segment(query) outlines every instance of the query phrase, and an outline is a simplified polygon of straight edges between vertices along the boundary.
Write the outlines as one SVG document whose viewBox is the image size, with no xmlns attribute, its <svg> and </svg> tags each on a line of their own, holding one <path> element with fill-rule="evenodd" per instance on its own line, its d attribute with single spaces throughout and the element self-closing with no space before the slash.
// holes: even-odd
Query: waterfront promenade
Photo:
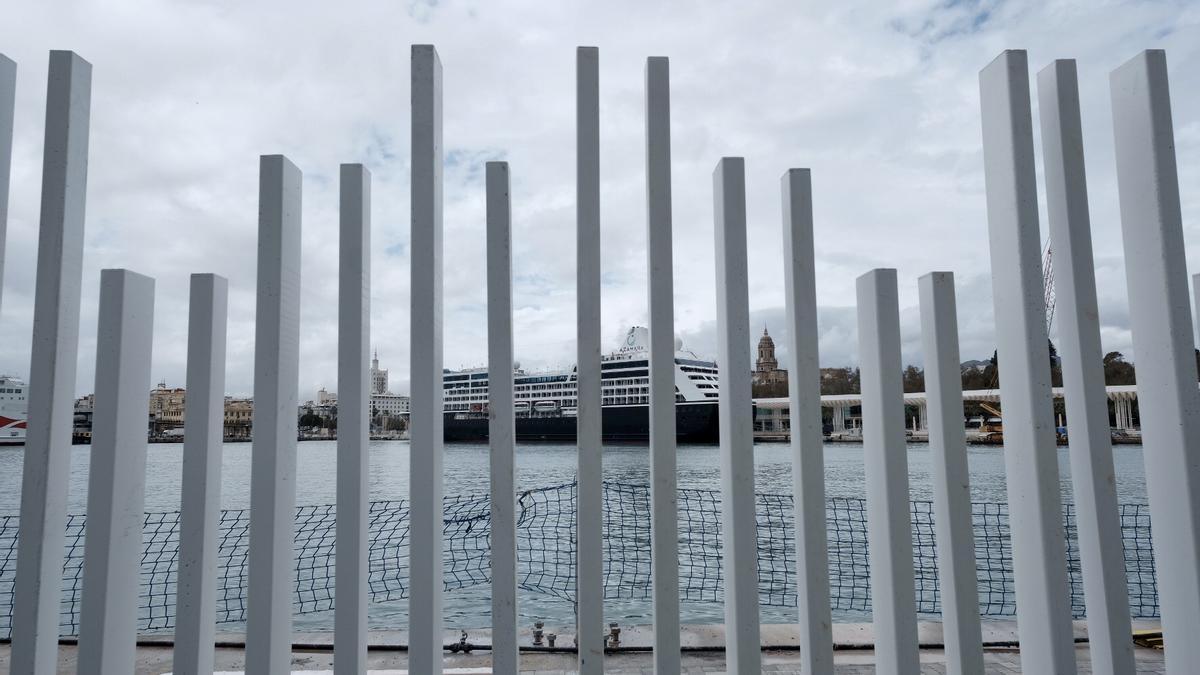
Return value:
<svg viewBox="0 0 1200 675">
<path fill-rule="evenodd" d="M 790 401 L 787 397 L 755 398 L 755 440 L 783 442 L 790 439 Z M 824 395 L 820 397 L 821 407 L 830 411 L 831 429 L 834 440 L 861 442 L 861 417 L 852 415 L 852 409 L 861 407 L 864 401 L 861 393 L 850 394 Z M 1107 385 L 1104 391 L 1113 408 L 1113 427 L 1121 435 L 1113 438 L 1114 443 L 1140 442 L 1141 432 L 1136 424 L 1134 412 L 1138 394 L 1136 385 Z M 904 406 L 916 413 L 906 417 L 906 426 L 911 433 L 911 440 L 926 441 L 928 437 L 928 397 L 925 391 L 903 393 Z M 961 391 L 962 403 L 983 403 L 997 406 L 1001 405 L 1001 390 L 995 388 Z M 1065 388 L 1051 387 L 1051 398 L 1059 401 L 1065 398 Z M 979 429 L 968 433 L 968 443 L 977 440 Z M 1068 422 L 1060 415 L 1055 421 L 1060 428 Z"/>
<path fill-rule="evenodd" d="M 872 630 L 870 624 L 835 624 L 834 672 L 840 675 L 864 675 L 876 673 Z M 718 648 L 725 638 L 719 626 L 683 626 L 682 674 L 709 674 L 725 672 L 725 654 Z M 801 673 L 796 630 L 792 625 L 763 625 L 762 673 L 782 674 Z M 984 641 L 992 645 L 984 650 L 985 673 L 1009 674 L 1021 672 L 1019 649 L 1010 645 L 1017 640 L 1014 621 L 984 621 Z M 606 653 L 605 673 L 653 673 L 652 654 L 645 650 L 651 637 L 649 627 L 627 628 L 622 636 L 623 648 Z M 292 654 L 292 672 L 320 673 L 333 671 L 332 633 L 295 633 Z M 378 631 L 371 633 L 368 667 L 372 673 L 395 675 L 408 672 L 407 651 L 395 647 L 407 638 L 402 632 Z M 575 672 L 576 656 L 573 651 L 524 648 L 520 672 L 553 675 Z M 137 674 L 156 675 L 171 672 L 173 651 L 169 636 L 145 640 L 138 646 L 136 666 Z M 946 674 L 945 653 L 941 647 L 941 623 L 931 622 L 919 624 L 921 643 L 921 674 Z M 218 672 L 240 673 L 245 669 L 244 636 L 240 634 L 219 634 L 214 666 Z M 445 655 L 445 675 L 492 673 L 491 653 L 486 649 Z M 1134 652 L 1137 674 L 1165 674 L 1164 651 L 1139 646 Z M 1084 622 L 1075 622 L 1076 644 L 1075 652 L 1079 674 L 1091 674 L 1092 670 Z M 58 673 L 75 673 L 78 651 L 73 644 L 59 647 Z M 0 645 L 0 670 L 9 668 L 9 644 Z M 487 631 L 472 631 L 468 639 L 485 645 L 490 638 Z M 559 646 L 572 642 L 570 634 L 559 633 Z M 1135 622 L 1135 629 L 1157 626 L 1151 622 Z M 522 645 L 530 645 L 530 636 L 527 631 L 520 636 Z M 453 643 L 460 637 L 446 631 L 446 643 Z"/>
</svg>

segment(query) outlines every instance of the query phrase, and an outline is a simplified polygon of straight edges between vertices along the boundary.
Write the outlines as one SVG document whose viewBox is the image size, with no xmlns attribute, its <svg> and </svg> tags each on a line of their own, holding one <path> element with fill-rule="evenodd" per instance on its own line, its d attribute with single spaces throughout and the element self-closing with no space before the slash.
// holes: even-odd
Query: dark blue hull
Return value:
<svg viewBox="0 0 1200 675">
<path fill-rule="evenodd" d="M 678 442 L 697 443 L 717 443 L 719 439 L 718 404 L 714 401 L 691 404 L 676 405 L 676 434 Z M 648 438 L 648 406 L 610 406 L 602 408 L 602 436 L 604 442 L 646 442 Z M 518 441 L 574 442 L 576 438 L 576 417 L 557 414 L 517 414 L 516 419 L 516 435 Z M 444 419 L 444 440 L 454 442 L 475 442 L 488 440 L 488 420 L 486 415 L 446 413 Z"/>
</svg>

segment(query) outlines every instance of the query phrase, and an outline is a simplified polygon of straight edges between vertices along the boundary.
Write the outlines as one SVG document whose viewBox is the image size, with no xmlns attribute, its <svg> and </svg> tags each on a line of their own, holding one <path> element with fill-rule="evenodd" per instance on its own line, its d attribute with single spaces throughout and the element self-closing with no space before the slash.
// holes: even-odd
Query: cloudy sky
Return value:
<svg viewBox="0 0 1200 675">
<path fill-rule="evenodd" d="M 231 279 L 228 392 L 252 392 L 258 155 L 284 153 L 304 171 L 301 401 L 336 385 L 337 166 L 362 161 L 373 171 L 372 339 L 397 391 L 407 392 L 409 311 L 409 44 L 434 43 L 444 64 L 445 216 L 445 365 L 454 368 L 485 363 L 483 162 L 509 160 L 513 178 L 516 352 L 527 368 L 570 365 L 574 348 L 574 47 L 596 44 L 601 56 L 603 331 L 611 346 L 628 325 L 646 322 L 643 70 L 645 56 L 671 58 L 676 314 L 676 331 L 703 356 L 715 353 L 715 302 L 711 171 L 721 156 L 747 157 L 751 321 L 784 336 L 779 175 L 791 166 L 813 169 L 822 365 L 855 364 L 854 279 L 873 267 L 898 267 L 906 360 L 920 363 L 915 279 L 929 270 L 956 272 L 963 358 L 988 358 L 994 346 L 978 106 L 977 72 L 1004 48 L 1027 48 L 1035 71 L 1056 58 L 1078 58 L 1104 344 L 1131 355 L 1108 98 L 1108 72 L 1145 47 L 1167 49 L 1190 269 L 1200 268 L 1200 6 L 1181 2 L 927 2 L 690 2 L 683 3 L 420 0 L 289 2 L 117 0 L 106 2 L 9 3 L 0 24 L 0 50 L 19 63 L 15 145 L 0 332 L 0 372 L 28 376 L 48 49 L 73 49 L 94 65 L 92 117 L 78 393 L 93 391 L 99 269 L 124 266 L 157 278 L 153 378 L 183 385 L 188 273 L 211 270 Z"/>
</svg>

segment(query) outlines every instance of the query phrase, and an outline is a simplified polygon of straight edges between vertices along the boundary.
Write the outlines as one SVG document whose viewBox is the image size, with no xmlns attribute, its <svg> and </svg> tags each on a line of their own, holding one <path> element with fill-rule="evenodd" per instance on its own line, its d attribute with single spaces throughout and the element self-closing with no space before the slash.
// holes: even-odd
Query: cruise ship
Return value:
<svg viewBox="0 0 1200 675">
<path fill-rule="evenodd" d="M 26 437 L 26 424 L 28 405 L 27 400 L 28 392 L 26 383 L 17 378 L 9 376 L 0 376 L 0 445 L 24 445 Z"/>
<path fill-rule="evenodd" d="M 649 392 L 648 373 L 648 328 L 635 326 L 628 331 L 620 349 L 602 358 L 602 432 L 604 441 L 615 442 L 647 441 Z M 517 441 L 574 441 L 576 437 L 577 391 L 576 371 L 526 373 L 514 364 L 514 406 Z M 677 339 L 675 358 L 676 406 L 676 437 L 680 442 L 713 443 L 718 441 L 718 366 L 683 349 Z M 448 441 L 482 441 L 488 437 L 488 373 L 486 368 L 444 372 L 444 438 Z"/>
</svg>

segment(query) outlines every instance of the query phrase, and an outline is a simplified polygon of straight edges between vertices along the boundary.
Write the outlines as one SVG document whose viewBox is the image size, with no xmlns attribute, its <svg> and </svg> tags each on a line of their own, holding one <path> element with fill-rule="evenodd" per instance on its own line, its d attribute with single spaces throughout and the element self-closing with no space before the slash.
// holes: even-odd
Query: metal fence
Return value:
<svg viewBox="0 0 1200 675">
<path fill-rule="evenodd" d="M 518 502 L 519 584 L 525 590 L 574 602 L 575 598 L 575 483 L 521 492 Z M 649 487 L 608 481 L 604 486 L 605 599 L 650 600 L 651 556 L 649 533 Z M 689 602 L 723 602 L 720 496 L 715 490 L 686 489 L 679 492 L 680 560 L 680 599 Z M 831 599 L 834 611 L 868 614 L 871 610 L 865 499 L 836 497 L 827 502 Z M 335 506 L 298 507 L 296 518 L 293 609 L 299 614 L 331 610 L 334 605 Z M 490 499 L 486 496 L 448 496 L 444 501 L 445 591 L 490 584 Z M 145 514 L 139 601 L 139 628 L 147 632 L 174 627 L 179 512 Z M 792 496 L 760 493 L 757 497 L 758 583 L 760 605 L 796 607 L 795 551 Z M 1016 614 L 1007 507 L 1004 503 L 976 502 L 972 506 L 976 551 L 980 613 L 991 617 Z M 370 597 L 373 602 L 390 602 L 409 597 L 409 507 L 405 500 L 372 502 L 370 508 Z M 217 621 L 224 623 L 245 621 L 249 514 L 241 509 L 223 511 L 220 529 Z M 1144 504 L 1122 504 L 1121 526 L 1132 611 L 1138 617 L 1158 617 L 1148 510 Z M 919 613 L 941 613 L 932 501 L 912 501 L 911 512 L 916 593 Z M 61 624 L 63 634 L 77 635 L 81 594 L 85 516 L 69 517 Z M 18 518 L 0 517 L 0 638 L 8 638 L 11 630 Z M 1076 618 L 1086 615 L 1073 508 L 1064 505 L 1072 608 Z"/>
</svg>

